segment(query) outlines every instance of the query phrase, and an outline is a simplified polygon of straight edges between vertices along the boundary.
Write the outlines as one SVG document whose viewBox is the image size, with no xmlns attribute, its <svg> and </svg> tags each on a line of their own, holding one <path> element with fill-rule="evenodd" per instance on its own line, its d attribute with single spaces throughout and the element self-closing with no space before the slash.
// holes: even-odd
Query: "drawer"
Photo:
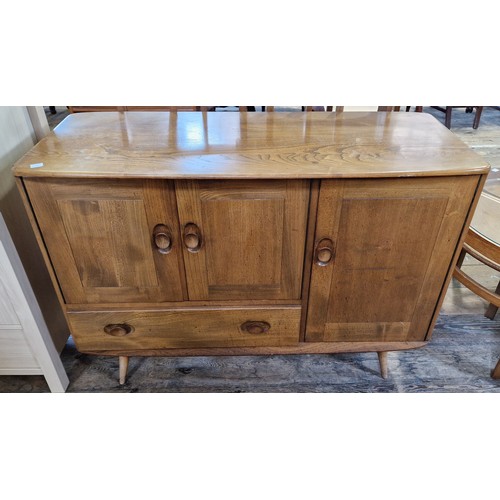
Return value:
<svg viewBox="0 0 500 500">
<path fill-rule="evenodd" d="M 68 312 L 70 328 L 77 347 L 79 351 L 114 350 L 147 350 L 177 348 L 242 347 L 279 346 L 297 345 L 299 339 L 300 320 L 301 310 L 300 306 L 279 306 L 281 307 L 251 308 L 199 308 L 160 310 L 123 310 L 88 312 Z"/>
</svg>

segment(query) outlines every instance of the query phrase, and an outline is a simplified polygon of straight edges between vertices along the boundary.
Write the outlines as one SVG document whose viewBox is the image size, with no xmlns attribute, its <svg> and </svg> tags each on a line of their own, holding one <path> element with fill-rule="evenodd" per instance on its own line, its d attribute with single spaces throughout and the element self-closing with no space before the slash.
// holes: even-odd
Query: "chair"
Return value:
<svg viewBox="0 0 500 500">
<path fill-rule="evenodd" d="M 313 111 L 325 111 L 325 107 L 323 106 L 301 106 L 302 111 L 310 112 Z M 274 112 L 275 110 L 275 106 L 262 106 L 262 111 Z M 343 111 L 343 107 L 339 106 L 338 105 L 334 111 L 339 112 Z M 327 111 L 333 111 L 333 106 L 327 106 L 326 112 Z"/>
<path fill-rule="evenodd" d="M 500 272 L 500 246 L 492 241 L 484 237 L 478 232 L 472 228 L 469 229 L 453 274 L 454 278 L 480 297 L 488 301 L 489 305 L 484 315 L 493 321 L 500 305 L 500 280 L 497 286 L 495 292 L 492 292 L 463 272 L 461 268 L 466 254 L 468 254 L 494 270 Z M 499 359 L 491 375 L 494 379 L 500 379 L 500 361 Z"/>
<path fill-rule="evenodd" d="M 396 111 L 400 111 L 401 107 L 399 106 L 379 106 L 377 111 L 383 111 L 387 112 Z M 302 111 L 325 111 L 325 106 L 302 106 Z M 335 112 L 344 112 L 344 106 L 335 106 Z M 274 111 L 274 106 L 263 107 L 263 110 Z M 326 111 L 330 112 L 334 111 L 333 106 L 326 106 Z M 416 109 L 417 112 L 423 112 L 423 106 L 417 106 Z M 409 112 L 412 106 L 406 106 L 406 111 Z"/>
<path fill-rule="evenodd" d="M 201 108 L 201 111 L 216 111 L 217 108 L 226 108 L 230 106 L 207 106 L 209 107 L 204 106 L 206 107 L 198 107 L 196 108 Z M 244 111 L 255 112 L 255 106 L 237 106 L 239 111 Z"/>
<path fill-rule="evenodd" d="M 475 107 L 476 111 L 472 127 L 476 130 L 478 128 L 481 116 L 483 110 L 483 106 L 448 106 L 444 107 L 436 106 L 431 106 L 432 108 L 445 113 L 445 126 L 449 129 L 451 128 L 451 124 L 452 110 L 455 108 L 465 108 L 467 113 L 472 112 Z"/>
<path fill-rule="evenodd" d="M 400 106 L 379 106 L 377 111 L 386 112 L 391 112 L 393 111 L 398 112 L 402 109 L 401 108 Z M 422 112 L 423 110 L 423 106 L 416 106 L 415 112 Z M 406 106 L 405 109 L 407 113 L 411 110 L 411 106 Z"/>
</svg>

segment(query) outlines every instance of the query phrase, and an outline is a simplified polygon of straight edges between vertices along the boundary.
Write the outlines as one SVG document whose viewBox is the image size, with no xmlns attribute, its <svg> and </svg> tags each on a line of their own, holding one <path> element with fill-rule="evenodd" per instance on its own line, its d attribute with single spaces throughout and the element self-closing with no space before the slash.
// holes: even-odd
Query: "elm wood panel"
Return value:
<svg viewBox="0 0 500 500">
<path fill-rule="evenodd" d="M 27 268 L 29 279 L 32 284 L 42 311 L 56 348 L 59 353 L 61 353 L 66 344 L 69 334 L 66 314 L 64 308 L 64 301 L 56 275 L 49 257 L 38 225 L 22 179 L 16 178 L 16 185 L 30 224 L 32 230 L 43 260 L 35 269 Z M 41 292 L 38 290 L 43 290 L 42 298 L 38 299 Z M 51 293 L 50 288 L 51 284 L 54 293 Z M 42 284 L 42 288 L 38 287 Z M 50 311 L 49 315 L 46 311 Z"/>
<path fill-rule="evenodd" d="M 422 288 L 426 269 L 428 265 L 448 199 L 448 193 L 440 193 L 437 197 L 421 198 L 414 195 L 414 190 L 400 186 L 396 193 L 373 192 L 369 198 L 347 198 L 349 194 L 342 200 L 339 232 L 334 238 L 338 243 L 334 266 L 334 274 L 330 292 L 330 299 L 323 340 L 349 341 L 372 340 L 409 340 L 411 319 L 418 296 Z M 426 228 L 427 238 L 421 238 L 419 227 Z M 427 189 L 424 196 L 432 194 Z"/>
<path fill-rule="evenodd" d="M 182 259 L 178 238 L 179 233 L 173 186 L 166 181 L 134 180 L 102 181 L 96 180 L 61 180 L 27 179 L 25 183 L 46 245 L 65 299 L 69 303 L 94 303 L 183 300 Z M 175 244 L 169 254 L 162 254 L 153 246 L 152 235 L 154 227 L 159 223 L 165 224 L 171 229 Z"/>
<path fill-rule="evenodd" d="M 248 299 L 244 300 L 217 300 L 216 304 L 212 301 L 185 301 L 181 302 L 169 301 L 167 306 L 174 309 L 212 307 L 242 308 L 247 306 L 260 307 L 277 306 L 277 301 L 273 299 L 269 300 L 259 300 Z M 156 311 L 164 309 L 167 303 L 162 303 L 158 304 L 141 302 L 130 302 L 128 303 L 83 304 L 67 304 L 65 308 L 67 312 L 101 311 L 134 309 L 139 310 L 147 310 Z M 297 298 L 290 300 L 280 300 L 278 305 L 291 306 L 300 306 L 303 302 Z"/>
<path fill-rule="evenodd" d="M 448 277 L 449 270 L 465 228 L 463 223 L 471 212 L 471 208 L 474 203 L 478 185 L 480 181 L 480 176 L 456 177 L 452 182 L 446 182 L 446 179 L 440 179 L 444 186 L 445 182 L 450 190 L 449 199 L 433 251 L 431 260 L 427 269 L 420 297 L 412 318 L 412 329 L 407 340 L 427 340 L 432 333 L 434 314 L 444 291 L 444 287 Z M 421 336 L 419 332 L 425 330 L 425 337 Z M 437 180 L 431 181 L 437 184 Z"/>
<path fill-rule="evenodd" d="M 16 176 L 115 177 L 153 177 L 182 179 L 245 178 L 311 178 L 386 177 L 440 175 L 461 175 L 469 173 L 488 173 L 489 165 L 433 117 L 424 113 L 279 113 L 126 112 L 122 113 L 82 113 L 70 115 L 16 163 L 14 170 Z M 29 166 L 35 163 L 44 163 L 43 167 L 34 169 Z"/>
<path fill-rule="evenodd" d="M 173 356 L 230 356 L 279 355 L 316 354 L 352 353 L 361 352 L 381 352 L 416 349 L 426 346 L 427 342 L 306 342 L 291 346 L 269 347 L 241 347 L 178 349 L 165 349 L 143 350 L 139 349 L 131 350 L 90 350 L 85 352 L 88 354 L 110 356 L 160 356 L 164 357 Z"/>
<path fill-rule="evenodd" d="M 172 309 L 160 311 L 141 311 L 73 312 L 68 315 L 71 330 L 78 350 L 84 352 L 91 350 L 127 350 L 150 349 L 215 347 L 244 347 L 296 345 L 299 339 L 300 307 L 285 307 L 227 309 L 226 308 Z M 129 325 L 133 328 L 133 332 L 121 337 L 115 337 L 104 332 L 104 327 L 111 324 Z M 269 330 L 261 333 L 246 332 L 243 325 L 247 322 L 263 322 L 269 324 Z"/>
<path fill-rule="evenodd" d="M 428 341 L 431 339 L 434 327 L 438 318 L 439 314 L 450 284 L 456 266 L 460 256 L 462 247 L 469 229 L 474 213 L 481 197 L 482 191 L 488 176 L 485 174 L 477 177 L 477 183 L 473 200 L 469 208 L 468 214 L 464 221 L 460 237 L 457 243 L 453 257 L 448 267 L 446 279 L 444 280 L 440 296 L 436 304 L 433 316 L 425 340 Z"/>
<path fill-rule="evenodd" d="M 177 202 L 181 227 L 194 223 L 200 230 L 202 242 L 200 250 L 192 253 L 184 246 L 184 259 L 190 300 L 267 299 L 300 299 L 309 194 L 309 182 L 301 180 L 266 180 L 262 181 L 176 181 Z"/>
<path fill-rule="evenodd" d="M 302 298 L 302 308 L 300 332 L 300 340 L 302 343 L 305 339 L 305 332 L 307 320 L 308 305 L 311 274 L 309 271 L 311 268 L 314 249 L 314 238 L 316 227 L 320 182 L 319 180 L 312 180 L 311 185 L 310 198 L 308 214 L 308 220 L 305 251 L 303 271 L 302 290 L 301 294 Z"/>
<path fill-rule="evenodd" d="M 139 266 L 131 266 L 131 252 L 136 250 L 126 246 L 126 243 L 138 238 L 141 243 L 149 241 L 148 226 L 142 200 L 122 199 L 103 200 L 96 198 L 92 200 L 83 199 L 58 200 L 58 206 L 66 234 L 70 244 L 81 281 L 84 289 L 103 287 L 115 288 L 136 286 L 143 287 L 154 287 L 158 285 L 153 259 L 144 259 Z M 136 261 L 146 256 L 146 252 L 139 250 Z M 136 235 L 130 230 L 136 228 Z"/>
<path fill-rule="evenodd" d="M 425 337 L 466 217 L 473 198 L 478 179 L 474 176 L 452 178 L 367 180 L 363 181 L 322 181 L 315 241 L 317 245 L 323 238 L 331 238 L 334 246 L 334 257 L 329 265 L 321 266 L 315 262 L 312 267 L 306 341 L 362 341 L 375 340 L 386 341 L 423 340 Z"/>
</svg>

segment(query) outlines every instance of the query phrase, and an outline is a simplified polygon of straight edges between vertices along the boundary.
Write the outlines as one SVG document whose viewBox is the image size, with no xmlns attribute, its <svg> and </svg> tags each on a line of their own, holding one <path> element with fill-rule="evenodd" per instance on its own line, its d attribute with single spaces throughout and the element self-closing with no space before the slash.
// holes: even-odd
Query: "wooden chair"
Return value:
<svg viewBox="0 0 500 500">
<path fill-rule="evenodd" d="M 379 106 L 377 111 L 386 112 L 391 112 L 393 111 L 398 112 L 402 109 L 401 108 L 400 106 Z M 423 110 L 423 106 L 416 106 L 415 112 L 422 112 Z M 406 106 L 404 111 L 408 112 L 411 110 L 411 106 Z"/>
<path fill-rule="evenodd" d="M 500 305 L 500 280 L 497 286 L 495 292 L 492 292 L 463 272 L 461 268 L 466 254 L 468 254 L 494 270 L 500 272 L 500 246 L 483 236 L 472 228 L 470 227 L 462 248 L 453 276 L 461 283 L 480 297 L 488 301 L 489 305 L 484 315 L 493 321 Z M 496 379 L 500 379 L 500 359 L 491 375 Z"/>
<path fill-rule="evenodd" d="M 308 112 L 315 111 L 325 111 L 325 107 L 323 106 L 301 106 L 303 112 L 304 111 Z M 273 112 L 275 111 L 275 106 L 262 106 L 262 110 L 264 111 Z M 335 110 L 336 112 L 340 112 L 343 111 L 343 106 L 337 106 Z M 333 111 L 333 106 L 327 106 L 326 112 L 327 111 Z"/>
<path fill-rule="evenodd" d="M 377 111 L 384 111 L 388 112 L 393 111 L 400 111 L 402 107 L 398 106 L 379 106 Z M 325 111 L 325 106 L 302 106 L 302 111 Z M 336 112 L 344 112 L 344 106 L 335 106 L 335 113 Z M 263 110 L 274 111 L 274 106 L 263 107 Z M 330 112 L 334 111 L 334 106 L 326 106 L 326 111 Z M 423 106 L 417 106 L 416 109 L 417 112 L 423 112 Z M 406 106 L 406 112 L 410 111 L 411 106 Z"/>
<path fill-rule="evenodd" d="M 207 107 L 197 107 L 202 109 L 200 110 L 202 111 L 216 111 L 217 108 L 225 108 L 229 106 L 209 106 Z M 239 111 L 247 111 L 252 112 L 256 111 L 254 106 L 237 106 Z"/>
<path fill-rule="evenodd" d="M 68 106 L 69 112 L 71 113 L 94 112 L 99 112 L 116 111 L 120 112 L 129 111 L 167 111 L 171 112 L 182 111 L 200 111 L 207 110 L 207 107 L 199 106 Z"/>
<path fill-rule="evenodd" d="M 465 108 L 466 112 L 472 112 L 475 107 L 476 111 L 472 127 L 476 130 L 478 128 L 481 116 L 483 110 L 483 106 L 448 106 L 444 107 L 436 106 L 431 106 L 432 108 L 445 113 L 445 126 L 450 129 L 451 128 L 451 124 L 452 110 L 455 108 Z"/>
</svg>

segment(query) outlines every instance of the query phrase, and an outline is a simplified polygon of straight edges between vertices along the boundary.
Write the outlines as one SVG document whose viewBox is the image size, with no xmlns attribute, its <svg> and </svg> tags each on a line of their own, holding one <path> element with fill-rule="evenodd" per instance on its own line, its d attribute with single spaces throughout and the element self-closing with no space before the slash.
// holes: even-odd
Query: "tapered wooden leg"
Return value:
<svg viewBox="0 0 500 500">
<path fill-rule="evenodd" d="M 476 108 L 476 112 L 473 124 L 473 129 L 477 129 L 479 125 L 480 120 L 483 109 L 483 106 L 477 106 Z"/>
<path fill-rule="evenodd" d="M 452 111 L 452 107 L 447 106 L 445 109 L 445 126 L 449 129 L 451 129 L 451 121 Z"/>
<path fill-rule="evenodd" d="M 456 266 L 460 269 L 463 263 L 466 256 L 466 254 L 465 250 L 462 249 L 460 253 L 459 257 L 457 261 Z"/>
<path fill-rule="evenodd" d="M 499 359 L 494 370 L 492 372 L 491 377 L 495 379 L 500 379 L 500 359 Z"/>
<path fill-rule="evenodd" d="M 498 310 L 498 307 L 493 304 L 489 304 L 489 305 L 485 313 L 485 316 L 490 319 L 493 320 Z M 495 293 L 500 296 L 500 280 L 496 288 Z"/>
<path fill-rule="evenodd" d="M 379 360 L 380 368 L 382 378 L 386 379 L 388 375 L 387 360 L 387 352 L 377 352 Z"/>
<path fill-rule="evenodd" d="M 128 368 L 129 358 L 128 356 L 120 356 L 119 359 L 119 382 L 121 385 L 125 384 L 127 372 Z"/>
</svg>

